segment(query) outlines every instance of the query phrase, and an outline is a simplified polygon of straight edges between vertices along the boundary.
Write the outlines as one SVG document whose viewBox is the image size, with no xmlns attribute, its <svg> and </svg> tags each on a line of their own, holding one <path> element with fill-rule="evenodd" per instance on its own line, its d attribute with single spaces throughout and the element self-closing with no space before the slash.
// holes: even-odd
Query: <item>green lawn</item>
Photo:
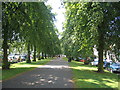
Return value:
<svg viewBox="0 0 120 90">
<path fill-rule="evenodd" d="M 54 58 L 50 58 L 48 59 L 44 59 L 38 60 L 35 62 L 30 63 L 26 63 L 26 61 L 18 63 L 12 64 L 11 65 L 9 70 L 2 70 L 2 80 L 6 80 L 11 78 L 16 77 L 16 76 L 26 72 L 34 69 L 41 65 L 43 65 L 47 63 Z"/>
<path fill-rule="evenodd" d="M 82 62 L 73 61 L 69 63 L 70 66 L 72 70 L 73 74 L 73 80 L 75 83 L 75 87 L 78 88 L 118 88 L 119 84 L 118 86 L 118 75 L 111 73 L 107 71 L 104 72 L 106 73 L 98 73 L 94 71 L 97 71 L 97 67 L 89 65 L 84 65 L 84 63 Z M 64 58 L 64 60 L 67 60 L 67 58 Z"/>
</svg>

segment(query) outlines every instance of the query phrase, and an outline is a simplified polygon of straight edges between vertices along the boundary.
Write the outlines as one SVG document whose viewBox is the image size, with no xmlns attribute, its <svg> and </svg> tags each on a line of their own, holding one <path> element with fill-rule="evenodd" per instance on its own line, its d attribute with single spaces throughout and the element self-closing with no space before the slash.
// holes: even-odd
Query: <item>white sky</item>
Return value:
<svg viewBox="0 0 120 90">
<path fill-rule="evenodd" d="M 60 32 L 64 31 L 62 29 L 63 25 L 62 24 L 65 20 L 64 14 L 63 13 L 65 12 L 65 8 L 62 7 L 61 4 L 60 0 L 48 0 L 47 4 L 51 5 L 52 9 L 52 13 L 56 13 L 58 15 L 55 16 L 57 21 L 56 20 L 55 24 L 59 32 Z"/>
</svg>

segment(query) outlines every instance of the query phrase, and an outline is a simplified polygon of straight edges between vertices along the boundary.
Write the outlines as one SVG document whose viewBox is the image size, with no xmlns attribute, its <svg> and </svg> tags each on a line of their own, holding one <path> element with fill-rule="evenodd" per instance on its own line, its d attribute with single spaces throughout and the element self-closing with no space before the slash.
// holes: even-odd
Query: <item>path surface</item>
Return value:
<svg viewBox="0 0 120 90">
<path fill-rule="evenodd" d="M 72 77 L 72 72 L 68 65 L 68 62 L 63 60 L 60 58 L 56 59 L 51 61 L 47 64 L 39 67 L 32 71 L 26 73 L 10 80 L 8 80 L 2 83 L 3 86 L 1 87 L 6 88 L 73 88 L 73 83 L 71 79 Z"/>
</svg>

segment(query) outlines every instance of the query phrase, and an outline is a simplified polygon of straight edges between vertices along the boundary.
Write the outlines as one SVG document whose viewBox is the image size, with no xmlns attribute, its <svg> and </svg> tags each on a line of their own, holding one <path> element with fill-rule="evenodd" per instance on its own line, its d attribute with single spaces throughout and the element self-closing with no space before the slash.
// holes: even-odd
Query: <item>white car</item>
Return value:
<svg viewBox="0 0 120 90">
<path fill-rule="evenodd" d="M 97 66 L 98 65 L 98 61 L 95 61 L 91 62 L 91 65 Z"/>
<path fill-rule="evenodd" d="M 10 54 L 9 56 L 8 54 L 8 62 L 18 62 L 17 57 L 16 59 L 14 54 Z"/>
<path fill-rule="evenodd" d="M 8 55 L 8 62 L 12 62 L 14 55 Z"/>
<path fill-rule="evenodd" d="M 19 54 L 15 54 L 14 57 L 15 60 L 16 58 L 19 63 L 20 61 L 20 55 Z"/>
<path fill-rule="evenodd" d="M 96 66 L 98 65 L 98 58 L 94 59 L 94 61 L 89 64 Z"/>
</svg>

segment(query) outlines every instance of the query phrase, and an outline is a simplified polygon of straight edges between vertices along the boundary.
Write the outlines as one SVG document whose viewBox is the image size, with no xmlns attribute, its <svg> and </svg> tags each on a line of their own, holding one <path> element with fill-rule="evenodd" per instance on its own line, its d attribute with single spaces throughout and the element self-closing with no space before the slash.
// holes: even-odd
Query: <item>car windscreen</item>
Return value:
<svg viewBox="0 0 120 90">
<path fill-rule="evenodd" d="M 120 64 L 116 63 L 111 64 L 114 66 L 120 66 Z"/>
</svg>

